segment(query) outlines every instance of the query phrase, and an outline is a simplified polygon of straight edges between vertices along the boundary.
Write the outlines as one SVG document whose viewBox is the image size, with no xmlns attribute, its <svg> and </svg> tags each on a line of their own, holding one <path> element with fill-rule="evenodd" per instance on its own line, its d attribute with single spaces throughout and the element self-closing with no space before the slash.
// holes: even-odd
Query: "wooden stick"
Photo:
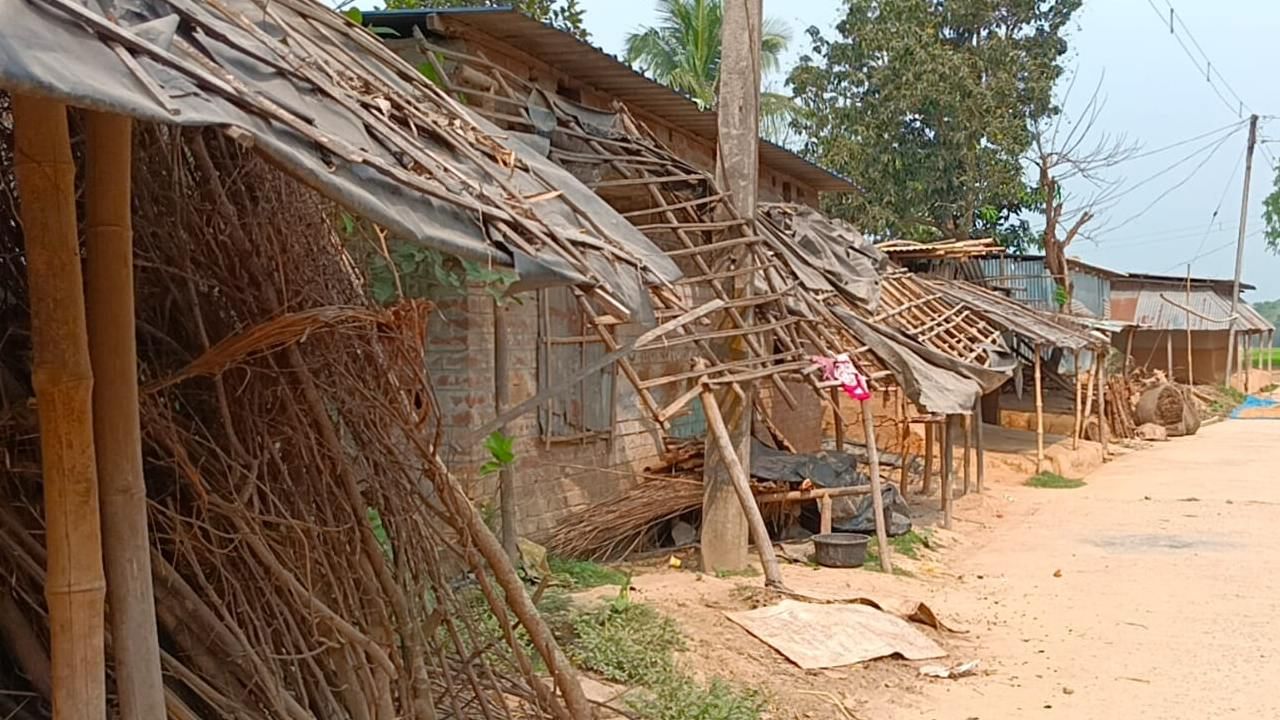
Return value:
<svg viewBox="0 0 1280 720">
<path fill-rule="evenodd" d="M 1075 371 L 1075 377 L 1074 388 L 1075 392 L 1073 438 L 1073 450 L 1078 449 L 1083 424 L 1082 413 L 1082 370 L 1080 362 L 1080 350 L 1075 350 L 1073 354 L 1074 358 L 1073 362 Z"/>
<path fill-rule="evenodd" d="M 1186 315 L 1186 328 L 1187 356 L 1188 364 L 1187 371 L 1188 375 L 1187 382 L 1188 386 L 1194 386 L 1192 332 L 1190 305 L 1191 301 L 1191 265 L 1187 264 L 1186 293 L 1185 299 L 1188 309 Z"/>
<path fill-rule="evenodd" d="M 921 494 L 928 496 L 932 488 L 932 479 L 934 460 L 934 451 L 936 430 L 934 421 L 927 421 L 925 424 L 925 445 L 924 468 Z"/>
<path fill-rule="evenodd" d="M 971 470 L 971 454 L 972 418 L 969 416 L 963 416 L 963 423 L 964 430 L 963 439 L 964 456 L 963 461 L 963 481 L 962 494 L 966 495 L 970 492 Z"/>
<path fill-rule="evenodd" d="M 952 482 L 953 478 L 952 429 L 952 418 L 948 416 L 943 420 L 942 431 L 942 444 L 940 450 L 942 471 L 941 484 L 941 507 L 944 517 L 944 528 L 951 529 L 952 525 Z"/>
<path fill-rule="evenodd" d="M 1173 356 L 1172 331 L 1166 331 L 1166 363 L 1168 374 L 1168 379 L 1170 383 L 1176 383 L 1176 378 L 1174 373 Z"/>
<path fill-rule="evenodd" d="M 909 437 L 910 425 L 906 409 L 906 393 L 899 387 L 896 392 L 897 403 L 895 405 L 895 411 L 898 422 L 898 428 L 900 440 L 899 457 L 900 471 L 898 484 L 900 493 L 905 497 L 907 492 L 909 460 Z"/>
<path fill-rule="evenodd" d="M 832 509 L 833 503 L 830 495 L 824 494 L 818 500 L 820 511 L 820 534 L 828 534 L 832 532 L 833 528 Z"/>
<path fill-rule="evenodd" d="M 510 384 L 507 317 L 505 308 L 496 298 L 492 304 L 494 387 L 494 404 L 495 416 L 500 416 L 510 403 Z M 501 543 L 511 563 L 518 565 L 519 560 L 518 537 L 516 525 L 516 498 L 513 468 L 510 463 L 502 465 L 499 471 L 499 506 L 501 522 Z M 506 428 L 505 423 L 496 430 L 505 434 Z"/>
<path fill-rule="evenodd" d="M 66 106 L 47 99 L 18 94 L 11 96 L 14 122 L 14 170 L 21 202 L 21 217 L 25 239 L 34 357 L 33 377 L 40 431 L 47 556 L 46 593 L 50 637 L 54 717 L 60 720 L 102 720 L 106 713 L 104 630 L 105 591 L 92 408 L 93 379 L 89 352 L 76 213 L 75 170 L 69 139 Z"/>
<path fill-rule="evenodd" d="M 729 473 L 733 488 L 738 497 L 747 520 L 752 539 L 756 545 L 768 587 L 780 588 L 784 585 L 772 543 L 755 499 L 751 491 L 749 478 L 740 461 L 714 393 L 709 387 L 704 386 L 701 396 L 705 416 Z"/>
<path fill-rule="evenodd" d="M 1043 400 L 1041 347 L 1037 344 L 1034 348 L 1034 374 L 1036 418 L 1036 440 L 1037 444 L 1036 461 L 1037 473 L 1044 472 L 1045 463 L 1044 432 Z"/>
<path fill-rule="evenodd" d="M 877 540 L 882 570 L 889 574 L 893 573 L 888 540 L 882 490 L 878 447 L 876 441 L 873 414 L 871 409 L 865 400 L 859 404 L 862 417 L 870 470 L 870 479 Z"/>
<path fill-rule="evenodd" d="M 132 120 L 125 116 L 85 111 L 86 155 L 86 187 L 87 321 L 93 377 L 93 419 L 97 469 L 100 486 L 100 513 L 117 686 L 121 717 L 157 720 L 166 718 L 150 560 L 146 489 L 144 480 L 138 398 L 131 215 Z"/>
<path fill-rule="evenodd" d="M 983 420 L 981 409 L 981 397 L 975 402 L 973 431 L 974 435 L 975 459 L 977 471 L 976 485 L 978 494 L 984 493 L 984 461 Z"/>
<path fill-rule="evenodd" d="M 830 397 L 833 410 L 835 434 L 835 447 L 837 451 L 843 452 L 845 447 L 845 432 L 844 419 L 840 411 L 840 400 L 839 389 L 834 387 L 830 389 Z"/>
<path fill-rule="evenodd" d="M 1106 349 L 1100 348 L 1097 354 L 1096 367 L 1098 394 L 1098 411 L 1099 431 L 1104 459 L 1108 453 L 1108 436 L 1106 422 L 1105 402 L 1106 374 Z"/>
</svg>

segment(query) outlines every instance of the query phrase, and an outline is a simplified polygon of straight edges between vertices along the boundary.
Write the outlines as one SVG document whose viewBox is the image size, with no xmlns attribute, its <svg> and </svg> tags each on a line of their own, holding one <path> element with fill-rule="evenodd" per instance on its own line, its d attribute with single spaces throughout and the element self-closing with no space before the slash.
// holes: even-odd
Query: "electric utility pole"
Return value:
<svg viewBox="0 0 1280 720">
<path fill-rule="evenodd" d="M 1232 381 L 1236 349 L 1236 323 L 1239 307 L 1240 287 L 1243 268 L 1243 257 L 1245 245 L 1249 194 L 1253 157 L 1257 139 L 1257 128 L 1259 116 L 1254 113 L 1250 118 L 1242 196 L 1232 296 L 1228 338 L 1226 376 L 1228 386 Z"/>
</svg>

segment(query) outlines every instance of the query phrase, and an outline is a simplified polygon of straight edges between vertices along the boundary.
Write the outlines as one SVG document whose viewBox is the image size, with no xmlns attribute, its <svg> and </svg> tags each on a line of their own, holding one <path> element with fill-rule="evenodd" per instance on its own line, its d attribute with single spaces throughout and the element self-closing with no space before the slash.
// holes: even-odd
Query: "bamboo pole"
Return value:
<svg viewBox="0 0 1280 720">
<path fill-rule="evenodd" d="M 1187 264 L 1186 293 L 1185 297 L 1186 311 L 1186 327 L 1187 359 L 1188 363 L 1187 370 L 1187 383 L 1190 388 L 1194 385 L 1192 335 L 1191 312 L 1191 265 Z"/>
<path fill-rule="evenodd" d="M 1168 380 L 1172 383 L 1176 382 L 1174 370 L 1172 332 L 1166 332 L 1166 352 L 1167 354 L 1166 363 L 1168 374 Z"/>
<path fill-rule="evenodd" d="M 132 120 L 126 116 L 86 111 L 86 199 L 87 311 L 89 346 L 93 376 L 93 418 L 105 566 L 120 716 L 142 720 L 164 720 L 165 708 L 150 561 L 146 490 L 144 479 L 138 399 L 131 217 L 131 172 Z"/>
<path fill-rule="evenodd" d="M 935 434 L 936 434 L 935 424 L 932 420 L 925 422 L 925 446 L 924 467 L 921 493 L 926 496 L 930 494 L 932 487 L 932 479 L 934 459 Z"/>
<path fill-rule="evenodd" d="M 1097 397 L 1099 432 L 1104 460 L 1108 454 L 1108 435 L 1106 421 L 1105 401 L 1106 389 L 1106 355 L 1105 348 L 1100 348 L 1095 361 L 1096 369 L 1098 397 Z"/>
<path fill-rule="evenodd" d="M 952 425 L 952 416 L 945 416 L 942 427 L 940 452 L 941 458 L 941 507 L 944 517 L 943 527 L 950 530 L 952 526 L 952 472 L 953 468 Z"/>
<path fill-rule="evenodd" d="M 1075 371 L 1074 384 L 1075 395 L 1074 410 L 1073 441 L 1073 450 L 1078 449 L 1082 428 L 1082 371 L 1080 359 L 1080 352 L 1076 349 L 1073 362 Z"/>
<path fill-rule="evenodd" d="M 780 588 L 784 586 L 773 547 L 758 506 L 752 493 L 748 476 L 739 459 L 721 413 L 718 402 L 709 386 L 704 385 L 701 394 L 704 413 L 729 474 L 731 483 L 745 514 L 752 539 L 755 543 L 766 578 L 766 586 Z"/>
<path fill-rule="evenodd" d="M 14 125 L 14 167 L 21 203 L 32 323 L 33 371 L 42 453 L 47 557 L 46 594 L 49 616 L 54 718 L 58 720 L 102 720 L 106 712 L 104 630 L 105 592 L 92 412 L 93 381 L 88 343 L 76 215 L 75 169 L 70 146 L 65 105 L 43 98 L 15 94 L 12 98 Z"/>
<path fill-rule="evenodd" d="M 1036 461 L 1037 473 L 1044 472 L 1045 463 L 1043 395 L 1041 346 L 1035 345 L 1033 349 L 1034 357 L 1035 406 L 1036 412 Z"/>
<path fill-rule="evenodd" d="M 859 404 L 861 412 L 869 464 L 873 507 L 878 548 L 882 571 L 892 574 L 892 564 L 887 532 L 880 471 L 879 453 L 875 435 L 874 421 L 872 409 L 868 405 L 868 401 L 864 401 Z"/>
<path fill-rule="evenodd" d="M 963 416 L 963 449 L 964 453 L 963 464 L 963 476 L 962 495 L 966 495 L 970 492 L 971 476 L 971 454 L 972 418 L 969 416 Z"/>
<path fill-rule="evenodd" d="M 510 383 L 508 337 L 506 310 L 496 298 L 492 304 L 494 396 L 495 417 L 501 417 L 503 412 L 510 406 Z M 520 562 L 516 521 L 516 499 L 514 473 L 510 463 L 502 464 L 499 470 L 499 504 L 502 546 L 512 564 L 518 567 Z M 496 431 L 505 434 L 506 428 L 505 424 Z M 546 303 L 540 303 L 544 309 Z"/>
<path fill-rule="evenodd" d="M 833 410 L 833 416 L 835 432 L 835 447 L 837 451 L 843 452 L 845 445 L 845 432 L 844 419 L 840 411 L 840 400 L 839 389 L 834 387 L 830 389 L 830 397 Z"/>
<path fill-rule="evenodd" d="M 900 472 L 899 477 L 899 490 L 905 499 L 908 487 L 910 461 L 909 457 L 910 423 L 907 410 L 907 401 L 905 391 L 899 388 L 897 392 L 897 413 L 900 420 L 899 430 L 901 441 L 899 457 Z"/>
<path fill-rule="evenodd" d="M 976 470 L 976 489 L 980 495 L 984 490 L 984 458 L 983 419 L 981 409 L 981 395 L 975 403 L 973 428 Z"/>
</svg>

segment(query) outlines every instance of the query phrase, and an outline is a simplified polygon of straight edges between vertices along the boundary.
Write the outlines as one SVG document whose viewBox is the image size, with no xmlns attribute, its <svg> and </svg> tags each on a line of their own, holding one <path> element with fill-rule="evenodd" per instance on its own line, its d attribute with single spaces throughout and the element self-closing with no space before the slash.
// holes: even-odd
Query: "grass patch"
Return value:
<svg viewBox="0 0 1280 720">
<path fill-rule="evenodd" d="M 548 555 L 548 564 L 553 575 L 572 589 L 586 589 L 605 586 L 621 586 L 629 582 L 629 576 L 621 571 L 591 561 L 566 558 Z"/>
<path fill-rule="evenodd" d="M 1273 367 L 1280 364 L 1280 348 L 1263 348 L 1265 349 L 1255 350 L 1250 354 L 1250 363 L 1253 368 L 1266 369 L 1268 357 Z"/>
<path fill-rule="evenodd" d="M 722 579 L 748 577 L 757 577 L 760 573 L 755 567 L 750 565 L 740 570 L 716 570 L 715 577 Z"/>
<path fill-rule="evenodd" d="M 1224 415 L 1228 414 L 1245 401 L 1246 397 L 1244 393 L 1230 386 L 1221 386 L 1217 389 L 1219 397 L 1211 403 L 1209 408 L 1212 413 L 1218 415 Z"/>
<path fill-rule="evenodd" d="M 1058 474 L 1046 471 L 1033 476 L 1026 481 L 1027 486 L 1045 489 L 1075 489 L 1087 485 L 1083 480 L 1077 479 L 1067 478 Z"/>
<path fill-rule="evenodd" d="M 573 620 L 574 637 L 568 644 L 568 654 L 576 664 L 609 680 L 643 688 L 646 692 L 626 701 L 632 711 L 645 720 L 759 720 L 765 705 L 763 698 L 756 693 L 737 689 L 720 679 L 713 679 L 705 686 L 683 671 L 676 662 L 675 653 L 686 649 L 685 639 L 674 621 L 648 606 L 631 602 L 625 585 L 615 600 L 597 609 L 577 615 Z"/>
</svg>

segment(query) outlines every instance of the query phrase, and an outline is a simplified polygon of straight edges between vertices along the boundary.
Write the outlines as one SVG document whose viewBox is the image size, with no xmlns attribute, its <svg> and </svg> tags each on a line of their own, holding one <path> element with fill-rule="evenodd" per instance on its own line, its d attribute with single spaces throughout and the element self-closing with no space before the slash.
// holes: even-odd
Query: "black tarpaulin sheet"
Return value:
<svg viewBox="0 0 1280 720">
<path fill-rule="evenodd" d="M 387 228 L 392 233 L 454 255 L 514 266 L 517 242 L 492 232 L 492 220 L 501 220 L 527 244 L 519 265 L 525 282 L 607 286 L 620 301 L 643 315 L 648 306 L 644 285 L 672 281 L 681 276 L 673 262 L 584 185 L 527 146 L 471 114 L 379 44 L 376 38 L 321 5 L 305 0 L 223 0 L 215 6 L 194 0 L 123 0 L 115 5 L 115 22 L 105 19 L 97 4 L 75 0 L 0 0 L 0 88 L 49 97 L 73 106 L 112 112 L 151 122 L 220 128 L 340 205 Z M 561 196 L 524 201 L 559 189 Z"/>
<path fill-rule="evenodd" d="M 803 285 L 813 291 L 835 291 L 864 307 L 874 309 L 879 301 L 881 276 L 888 267 L 888 258 L 870 243 L 854 228 L 846 222 L 828 217 L 806 206 L 783 204 L 766 204 L 761 206 L 760 217 L 779 231 L 765 233 L 772 247 L 786 258 Z"/>
</svg>

